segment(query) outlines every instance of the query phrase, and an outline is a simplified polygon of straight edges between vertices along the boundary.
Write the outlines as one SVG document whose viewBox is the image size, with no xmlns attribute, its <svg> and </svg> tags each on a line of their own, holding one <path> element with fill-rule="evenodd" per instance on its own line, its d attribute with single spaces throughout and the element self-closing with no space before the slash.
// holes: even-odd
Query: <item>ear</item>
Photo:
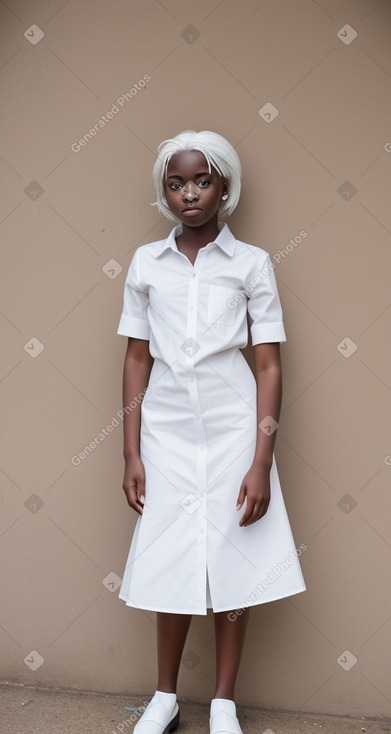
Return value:
<svg viewBox="0 0 391 734">
<path fill-rule="evenodd" d="M 225 177 L 221 177 L 222 189 L 222 195 L 230 193 L 229 192 L 229 185 L 228 181 Z"/>
</svg>

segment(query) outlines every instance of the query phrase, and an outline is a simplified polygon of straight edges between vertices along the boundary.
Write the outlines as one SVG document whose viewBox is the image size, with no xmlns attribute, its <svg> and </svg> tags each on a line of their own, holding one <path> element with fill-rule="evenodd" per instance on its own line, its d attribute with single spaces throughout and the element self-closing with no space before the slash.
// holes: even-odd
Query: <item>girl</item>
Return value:
<svg viewBox="0 0 391 734">
<path fill-rule="evenodd" d="M 177 224 L 167 238 L 137 248 L 126 278 L 123 309 L 117 333 L 128 337 L 123 383 L 125 471 L 123 485 L 127 500 L 138 516 L 119 596 L 130 606 L 157 612 L 158 679 L 156 692 L 134 730 L 136 734 L 166 734 L 178 728 L 179 716 L 176 689 L 180 662 L 192 614 L 206 615 L 209 607 L 214 613 L 216 647 L 216 686 L 209 716 L 210 734 L 241 734 L 234 699 L 234 689 L 251 606 L 299 593 L 306 589 L 283 499 L 273 452 L 281 404 L 282 389 L 279 342 L 286 340 L 279 297 L 271 261 L 267 251 L 236 239 L 223 219 L 234 211 L 240 197 L 241 171 L 239 157 L 225 138 L 210 131 L 185 131 L 159 145 L 154 175 L 158 209 Z M 241 351 L 248 341 L 247 312 L 250 317 L 256 369 L 255 379 Z"/>
</svg>

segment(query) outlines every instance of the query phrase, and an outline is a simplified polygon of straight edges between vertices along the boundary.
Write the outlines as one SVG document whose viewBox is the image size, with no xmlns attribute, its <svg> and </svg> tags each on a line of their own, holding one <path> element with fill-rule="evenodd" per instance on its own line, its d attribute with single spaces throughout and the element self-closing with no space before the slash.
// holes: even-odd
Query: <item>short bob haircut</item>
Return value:
<svg viewBox="0 0 391 734">
<path fill-rule="evenodd" d="M 172 155 L 180 152 L 194 150 L 202 152 L 207 160 L 209 173 L 212 165 L 219 174 L 227 179 L 229 188 L 228 200 L 222 202 L 219 212 L 219 217 L 229 216 L 234 210 L 239 202 L 241 187 L 241 163 L 235 150 L 225 138 L 217 133 L 209 131 L 196 132 L 192 130 L 185 130 L 174 137 L 163 141 L 158 147 L 158 156 L 153 169 L 153 179 L 157 197 L 157 201 L 152 204 L 169 219 L 178 223 L 179 221 L 168 207 L 165 195 L 164 186 L 168 163 Z"/>
</svg>

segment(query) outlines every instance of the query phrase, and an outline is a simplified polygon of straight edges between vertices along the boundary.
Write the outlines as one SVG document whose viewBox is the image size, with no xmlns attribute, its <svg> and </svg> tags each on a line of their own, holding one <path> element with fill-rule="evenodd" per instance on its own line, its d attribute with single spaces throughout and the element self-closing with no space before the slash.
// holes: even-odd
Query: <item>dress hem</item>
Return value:
<svg viewBox="0 0 391 734">
<path fill-rule="evenodd" d="M 202 616 L 206 616 L 209 609 L 211 609 L 214 613 L 227 612 L 235 612 L 241 609 L 256 606 L 288 597 L 306 591 L 307 587 L 304 585 L 297 589 L 286 594 L 280 594 L 264 600 L 258 599 L 251 604 L 241 604 L 237 606 L 231 606 L 221 609 L 213 609 L 213 607 L 207 607 L 205 611 L 189 611 L 188 609 L 176 610 L 169 608 L 157 608 L 142 606 L 136 604 L 129 601 L 127 596 L 123 594 L 119 594 L 118 597 L 125 602 L 127 606 L 142 610 L 148 611 L 177 614 L 186 614 Z"/>
</svg>

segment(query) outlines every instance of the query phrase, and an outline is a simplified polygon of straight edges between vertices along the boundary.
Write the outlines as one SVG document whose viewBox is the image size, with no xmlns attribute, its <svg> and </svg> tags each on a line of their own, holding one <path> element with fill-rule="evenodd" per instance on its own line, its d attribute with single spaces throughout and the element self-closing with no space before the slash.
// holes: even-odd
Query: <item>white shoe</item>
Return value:
<svg viewBox="0 0 391 734">
<path fill-rule="evenodd" d="M 210 727 L 210 734 L 243 734 L 236 715 L 236 706 L 233 700 L 216 698 L 211 701 L 210 717 L 209 721 Z"/>
<path fill-rule="evenodd" d="M 156 691 L 141 717 L 133 729 L 134 734 L 169 734 L 177 729 L 179 722 L 179 707 L 176 698 L 176 694 Z"/>
</svg>

